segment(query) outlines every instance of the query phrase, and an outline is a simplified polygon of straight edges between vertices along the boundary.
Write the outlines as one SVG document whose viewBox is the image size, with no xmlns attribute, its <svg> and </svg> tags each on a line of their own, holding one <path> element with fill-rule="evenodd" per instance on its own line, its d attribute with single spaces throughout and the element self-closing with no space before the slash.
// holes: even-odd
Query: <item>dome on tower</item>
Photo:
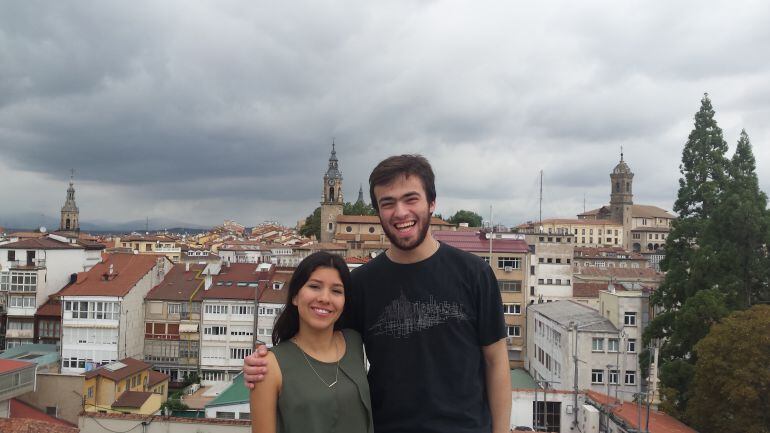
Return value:
<svg viewBox="0 0 770 433">
<path fill-rule="evenodd" d="M 620 161 L 615 167 L 612 172 L 614 174 L 632 174 L 632 172 L 630 168 L 625 162 L 623 159 L 623 153 L 621 153 L 621 157 Z"/>
</svg>

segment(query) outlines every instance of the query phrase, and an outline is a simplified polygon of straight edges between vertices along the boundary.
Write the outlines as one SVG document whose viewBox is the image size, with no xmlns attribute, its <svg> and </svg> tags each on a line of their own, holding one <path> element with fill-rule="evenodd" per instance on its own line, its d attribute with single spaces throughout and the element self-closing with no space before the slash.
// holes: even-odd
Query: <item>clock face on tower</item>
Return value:
<svg viewBox="0 0 770 433">
<path fill-rule="evenodd" d="M 334 179 L 329 179 L 328 182 L 329 185 L 332 186 L 333 186 L 335 182 Z"/>
</svg>

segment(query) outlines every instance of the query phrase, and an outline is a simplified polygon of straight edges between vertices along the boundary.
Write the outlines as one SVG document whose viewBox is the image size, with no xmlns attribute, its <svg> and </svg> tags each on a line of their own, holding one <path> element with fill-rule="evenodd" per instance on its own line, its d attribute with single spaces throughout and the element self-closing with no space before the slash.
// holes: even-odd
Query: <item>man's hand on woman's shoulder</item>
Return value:
<svg viewBox="0 0 770 433">
<path fill-rule="evenodd" d="M 262 344 L 257 347 L 255 351 L 244 359 L 243 374 L 244 383 L 248 389 L 253 389 L 255 383 L 263 381 L 268 371 L 267 368 L 267 360 L 266 356 L 268 352 L 266 346 Z"/>
</svg>

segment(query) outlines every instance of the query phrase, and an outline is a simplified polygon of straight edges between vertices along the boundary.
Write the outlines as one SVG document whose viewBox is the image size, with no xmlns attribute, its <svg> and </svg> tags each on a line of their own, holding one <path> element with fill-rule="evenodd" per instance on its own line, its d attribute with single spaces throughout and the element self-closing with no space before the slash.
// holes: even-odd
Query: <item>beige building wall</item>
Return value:
<svg viewBox="0 0 770 433">
<path fill-rule="evenodd" d="M 573 235 L 575 246 L 624 246 L 624 230 L 623 225 L 607 220 L 584 220 L 576 219 L 574 220 L 544 220 L 541 224 L 544 233 L 558 235 L 556 234 L 569 233 Z"/>
<path fill-rule="evenodd" d="M 170 261 L 164 258 L 162 264 L 156 263 L 152 270 L 141 279 L 122 299 L 119 329 L 118 354 L 118 359 L 130 357 L 140 360 L 144 360 L 144 334 L 145 328 L 144 309 L 144 299 L 148 292 L 162 281 L 173 265 Z"/>
<path fill-rule="evenodd" d="M 501 294 L 502 301 L 505 309 L 505 320 L 509 335 L 506 339 L 509 355 L 509 360 L 511 368 L 523 367 L 526 356 L 526 340 L 525 336 L 526 318 L 526 306 L 528 302 L 527 290 L 528 284 L 529 255 L 520 253 L 493 252 L 490 259 L 490 253 L 472 252 L 485 259 L 490 264 L 497 279 Z M 499 266 L 501 258 L 514 258 L 519 260 L 519 267 L 514 266 L 511 270 L 506 270 L 504 266 Z"/>
<path fill-rule="evenodd" d="M 47 407 L 57 407 L 57 417 L 74 424 L 78 424 L 78 416 L 83 409 L 82 402 L 85 378 L 81 375 L 76 375 L 49 373 L 38 373 L 37 378 L 36 391 L 22 395 L 18 399 L 39 409 L 45 411 Z"/>
</svg>

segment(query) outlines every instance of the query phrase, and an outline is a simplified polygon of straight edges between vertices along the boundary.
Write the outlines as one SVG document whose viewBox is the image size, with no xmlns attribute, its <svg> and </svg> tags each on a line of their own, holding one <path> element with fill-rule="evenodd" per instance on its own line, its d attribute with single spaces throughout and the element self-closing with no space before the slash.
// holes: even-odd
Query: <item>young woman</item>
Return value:
<svg viewBox="0 0 770 433">
<path fill-rule="evenodd" d="M 341 328 L 345 303 L 345 290 L 351 287 L 349 271 L 343 257 L 318 251 L 304 259 L 297 267 L 289 284 L 286 306 L 274 325 L 273 334 L 273 347 L 267 357 L 269 373 L 251 392 L 250 404 L 253 433 L 369 433 L 373 432 L 369 392 L 364 363 L 361 336 L 354 331 Z"/>
</svg>

